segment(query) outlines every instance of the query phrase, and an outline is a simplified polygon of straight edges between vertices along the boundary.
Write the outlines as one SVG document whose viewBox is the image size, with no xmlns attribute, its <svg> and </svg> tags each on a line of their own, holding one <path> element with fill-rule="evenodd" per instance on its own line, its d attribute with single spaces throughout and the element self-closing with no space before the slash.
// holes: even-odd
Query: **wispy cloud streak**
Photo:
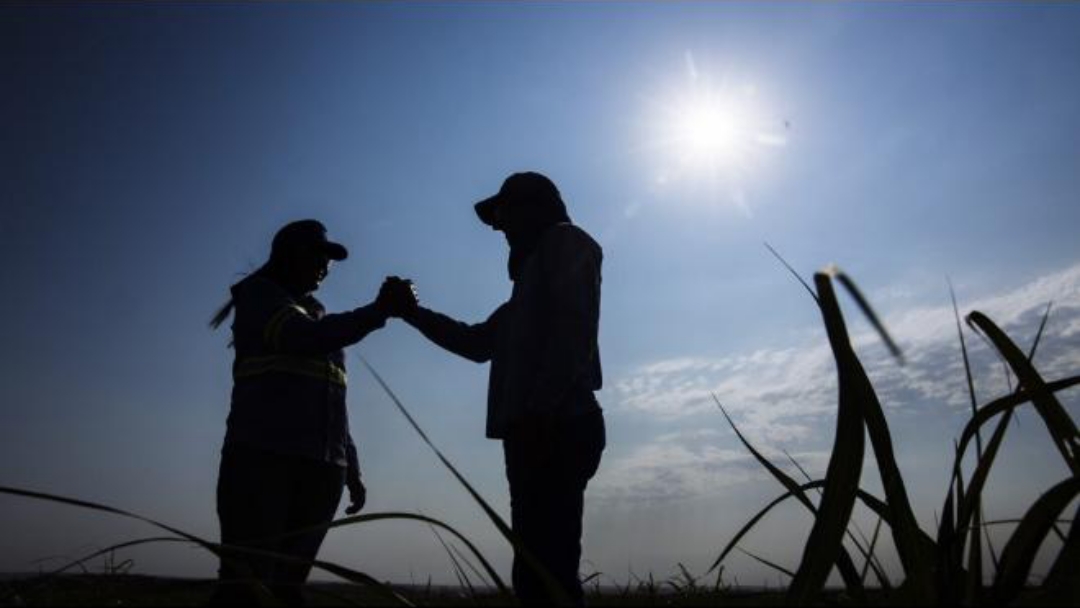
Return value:
<svg viewBox="0 0 1080 608">
<path fill-rule="evenodd" d="M 714 393 L 734 411 L 756 418 L 773 423 L 831 412 L 834 408 L 835 387 L 832 358 L 821 332 L 820 339 L 801 345 L 716 358 L 682 358 L 659 361 L 644 365 L 615 382 L 616 400 L 620 409 L 668 419 L 690 416 L 714 409 L 709 394 Z M 922 308 L 886 317 L 884 321 L 903 347 L 908 363 L 898 367 L 869 332 L 855 334 L 854 343 L 886 403 L 895 407 L 923 402 L 944 403 L 961 406 L 967 402 L 952 308 L 944 306 Z M 963 310 L 981 310 L 997 321 L 1023 346 L 1032 339 L 1047 302 L 1056 302 L 1046 338 L 1035 361 L 1050 377 L 1080 367 L 1080 264 L 1066 270 L 1043 277 L 1020 288 L 968 304 Z M 1005 390 L 1005 382 L 992 351 L 973 338 L 972 352 L 986 398 Z M 781 425 L 769 435 L 781 439 L 798 428 Z M 849 322 L 857 327 L 857 313 L 849 311 Z"/>
<path fill-rule="evenodd" d="M 762 448 L 802 445 L 823 435 L 823 426 L 835 414 L 836 386 L 834 363 L 822 330 L 813 329 L 814 338 L 802 344 L 713 358 L 689 357 L 661 360 L 644 365 L 614 383 L 615 407 L 620 414 L 648 418 L 675 428 L 697 428 L 694 432 L 667 433 L 610 464 L 601 479 L 604 496 L 635 500 L 664 500 L 703 494 L 755 477 L 757 466 L 743 450 L 721 439 L 721 427 L 713 418 L 716 410 L 711 395 L 715 394 L 734 417 L 741 430 Z M 899 367 L 871 331 L 857 331 L 852 339 L 885 407 L 891 411 L 959 412 L 970 406 L 952 307 L 946 303 L 941 306 L 917 308 L 884 317 L 885 323 L 904 351 L 907 363 Z M 1026 350 L 1030 345 L 1048 301 L 1054 301 L 1051 319 L 1035 361 L 1046 377 L 1055 379 L 1080 372 L 1080 269 L 1080 264 L 1046 275 L 1023 286 L 961 305 L 963 313 L 979 309 L 997 322 Z M 989 346 L 969 333 L 968 338 L 980 404 L 1006 392 L 1009 386 L 1004 369 Z M 850 326 L 862 326 L 853 307 L 847 307 Z M 814 452 L 809 457 L 824 461 L 825 455 Z"/>
</svg>

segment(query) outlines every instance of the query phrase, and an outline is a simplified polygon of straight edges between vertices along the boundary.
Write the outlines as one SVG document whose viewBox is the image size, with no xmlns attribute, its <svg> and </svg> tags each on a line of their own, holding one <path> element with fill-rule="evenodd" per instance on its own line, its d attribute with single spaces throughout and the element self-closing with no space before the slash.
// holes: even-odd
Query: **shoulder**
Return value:
<svg viewBox="0 0 1080 608">
<path fill-rule="evenodd" d="M 262 276 L 252 276 L 238 283 L 232 290 L 233 299 L 238 308 L 277 306 L 282 304 L 293 303 L 293 299 L 286 290 L 273 281 Z"/>
<path fill-rule="evenodd" d="M 572 255 L 577 256 L 587 253 L 591 253 L 598 258 L 602 258 L 602 248 L 586 231 L 574 224 L 566 222 L 557 224 L 548 229 L 541 240 L 541 248 L 549 251 L 558 256 Z"/>
<path fill-rule="evenodd" d="M 310 316 L 317 318 L 324 316 L 326 313 L 326 309 L 322 302 L 316 298 L 313 294 L 308 294 L 296 303 Z"/>
</svg>

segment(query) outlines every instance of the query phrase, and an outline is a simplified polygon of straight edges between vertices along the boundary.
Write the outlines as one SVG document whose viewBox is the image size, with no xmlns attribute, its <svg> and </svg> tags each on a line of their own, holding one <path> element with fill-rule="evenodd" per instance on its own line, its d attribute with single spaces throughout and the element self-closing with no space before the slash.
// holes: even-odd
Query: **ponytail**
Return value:
<svg viewBox="0 0 1080 608">
<path fill-rule="evenodd" d="M 232 298 L 230 297 L 228 301 L 218 310 L 209 323 L 210 328 L 216 330 L 231 314 L 235 306 Z"/>
<path fill-rule="evenodd" d="M 216 330 L 232 313 L 235 307 L 234 298 L 230 297 L 218 310 L 208 324 L 212 330 Z M 242 284 L 256 277 L 264 276 L 269 271 L 270 262 L 268 262 L 236 283 L 231 287 L 230 291 L 234 290 Z"/>
</svg>

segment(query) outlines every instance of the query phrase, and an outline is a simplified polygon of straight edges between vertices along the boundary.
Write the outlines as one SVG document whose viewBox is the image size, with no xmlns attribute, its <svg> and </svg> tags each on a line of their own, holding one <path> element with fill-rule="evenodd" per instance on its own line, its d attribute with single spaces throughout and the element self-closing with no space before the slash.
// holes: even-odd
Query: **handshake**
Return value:
<svg viewBox="0 0 1080 608">
<path fill-rule="evenodd" d="M 389 317 L 404 317 L 414 312 L 418 306 L 418 295 L 415 287 L 411 280 L 405 279 L 395 276 L 389 276 L 384 280 L 374 304 Z"/>
</svg>

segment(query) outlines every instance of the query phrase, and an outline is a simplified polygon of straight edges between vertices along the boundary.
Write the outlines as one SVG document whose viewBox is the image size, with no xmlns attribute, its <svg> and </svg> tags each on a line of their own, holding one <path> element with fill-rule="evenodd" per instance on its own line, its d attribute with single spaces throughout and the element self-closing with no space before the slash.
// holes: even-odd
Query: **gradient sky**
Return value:
<svg viewBox="0 0 1080 608">
<path fill-rule="evenodd" d="M 753 441 L 772 457 L 787 449 L 820 476 L 832 441 L 836 383 L 814 303 L 762 245 L 768 240 L 804 275 L 835 261 L 861 284 L 910 358 L 898 368 L 848 306 L 860 351 L 883 397 L 918 518 L 929 530 L 944 497 L 952 446 L 968 407 L 945 277 L 952 277 L 964 310 L 984 309 L 1027 346 L 1048 299 L 1056 305 L 1037 363 L 1053 379 L 1080 370 L 1080 5 L 999 3 L 393 3 L 0 5 L 0 242 L 7 295 L 0 304 L 0 483 L 106 502 L 215 538 L 214 487 L 230 387 L 228 335 L 206 326 L 233 281 L 265 260 L 273 231 L 289 220 L 318 217 L 353 254 L 334 268 L 319 295 L 332 311 L 368 303 L 387 273 L 413 277 L 425 305 L 466 320 L 481 320 L 509 295 L 504 241 L 477 221 L 470 208 L 515 170 L 540 170 L 558 183 L 572 215 L 605 249 L 602 337 L 609 450 L 588 495 L 584 568 L 615 580 L 675 574 L 679 562 L 700 574 L 735 530 L 780 489 L 745 453 L 708 398 L 714 391 Z M 440 351 L 395 321 L 356 347 L 382 372 L 434 439 L 494 505 L 509 512 L 499 443 L 482 439 L 487 369 Z M 496 532 L 352 359 L 349 408 L 369 490 L 369 511 L 419 511 L 458 526 L 508 571 L 509 554 Z M 0 571 L 26 571 L 153 531 L 146 525 L 0 496 Z M 380 523 L 331 533 L 322 556 L 394 581 L 452 581 L 451 565 L 428 530 L 409 523 Z M 1037 419 L 1027 412 L 1011 433 L 990 484 L 990 518 L 1018 517 L 1036 495 L 1066 474 Z M 810 519 L 793 507 L 776 513 L 744 546 L 791 568 L 797 563 Z M 689 98 L 727 104 L 733 146 L 702 160 L 685 107 Z M 215 561 L 198 549 L 164 546 L 131 551 L 138 572 L 210 577 Z M 981 402 L 1008 388 L 984 345 L 974 342 Z M 780 582 L 747 557 L 735 555 L 726 572 L 743 584 Z M 1062 395 L 1075 416 L 1077 393 Z M 864 486 L 880 488 L 871 466 Z"/>
</svg>

